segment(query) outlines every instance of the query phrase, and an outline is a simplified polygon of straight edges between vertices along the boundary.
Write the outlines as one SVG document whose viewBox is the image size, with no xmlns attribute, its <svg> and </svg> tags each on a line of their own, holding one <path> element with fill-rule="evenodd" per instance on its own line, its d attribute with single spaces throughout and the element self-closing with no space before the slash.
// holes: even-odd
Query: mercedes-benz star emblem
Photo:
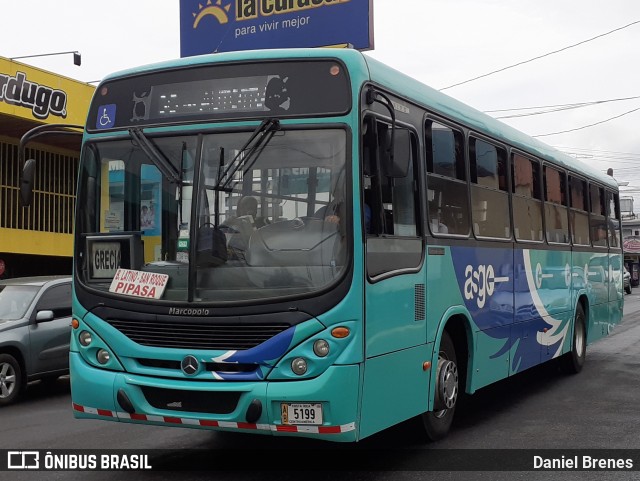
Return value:
<svg viewBox="0 0 640 481">
<path fill-rule="evenodd" d="M 181 368 L 183 372 L 187 375 L 193 375 L 198 371 L 199 367 L 199 362 L 196 357 L 192 355 L 188 355 L 182 360 L 181 364 Z"/>
</svg>

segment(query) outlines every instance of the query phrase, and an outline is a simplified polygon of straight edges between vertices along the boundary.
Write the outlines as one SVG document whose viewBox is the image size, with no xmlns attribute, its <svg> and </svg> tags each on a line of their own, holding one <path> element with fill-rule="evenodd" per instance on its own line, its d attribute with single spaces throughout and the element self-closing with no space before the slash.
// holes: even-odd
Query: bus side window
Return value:
<svg viewBox="0 0 640 481">
<path fill-rule="evenodd" d="M 578 245 L 590 245 L 589 225 L 588 204 L 588 199 L 586 181 L 572 176 L 569 177 L 570 199 L 570 216 L 572 239 L 573 244 Z"/>
<path fill-rule="evenodd" d="M 604 192 L 603 188 L 593 184 L 591 184 L 589 189 L 590 193 L 590 205 L 591 219 L 590 223 L 591 231 L 591 238 L 594 246 L 603 247 L 607 247 L 608 230 L 606 220 L 606 209 Z"/>
<path fill-rule="evenodd" d="M 513 216 L 515 236 L 517 240 L 544 241 L 542 222 L 542 205 L 540 185 L 540 165 L 538 161 L 534 161 L 518 154 L 513 154 L 512 159 L 513 183 Z"/>
<path fill-rule="evenodd" d="M 435 235 L 469 235 L 468 199 L 464 153 L 464 138 L 461 132 L 436 122 L 428 121 L 425 127 L 427 170 L 427 199 L 429 216 L 428 223 L 430 231 Z"/>
<path fill-rule="evenodd" d="M 545 224 L 547 241 L 553 243 L 569 243 L 568 214 L 566 188 L 566 174 L 549 166 L 544 166 L 544 173 L 545 205 Z"/>
<path fill-rule="evenodd" d="M 363 190 L 362 205 L 363 229 L 366 230 L 369 223 L 369 232 L 365 232 L 367 254 L 367 273 L 371 279 L 389 272 L 397 272 L 403 269 L 414 269 L 420 264 L 422 257 L 422 241 L 419 230 L 418 183 L 416 177 L 417 140 L 414 134 L 396 136 L 396 140 L 404 139 L 409 142 L 408 149 L 399 149 L 409 152 L 410 158 L 406 175 L 389 172 L 389 168 L 381 163 L 388 161 L 388 156 L 384 151 L 388 145 L 391 126 L 384 122 L 368 117 L 363 128 L 363 173 L 362 184 Z M 370 211 L 370 219 L 367 223 L 367 211 Z M 403 127 L 396 126 L 396 132 Z"/>
<path fill-rule="evenodd" d="M 507 183 L 507 164 L 506 153 L 503 149 L 482 140 L 471 138 L 469 144 L 470 156 L 472 220 L 474 234 L 479 237 L 502 238 L 511 238 L 511 229 Z"/>
<path fill-rule="evenodd" d="M 367 119 L 363 142 L 363 161 L 364 175 L 363 184 L 367 207 L 370 211 L 370 233 L 374 234 L 394 236 L 418 236 L 417 225 L 416 200 L 417 196 L 414 169 L 416 142 L 415 136 L 411 135 L 411 158 L 406 176 L 391 177 L 385 174 L 385 168 L 381 164 L 386 161 L 382 151 L 388 146 L 388 138 L 391 134 L 391 126 L 385 123 Z"/>
</svg>

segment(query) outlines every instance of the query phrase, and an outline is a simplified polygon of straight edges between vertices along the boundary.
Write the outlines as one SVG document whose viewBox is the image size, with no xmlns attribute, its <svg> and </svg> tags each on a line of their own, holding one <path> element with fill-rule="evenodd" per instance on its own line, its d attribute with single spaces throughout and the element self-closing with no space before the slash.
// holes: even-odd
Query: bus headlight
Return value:
<svg viewBox="0 0 640 481">
<path fill-rule="evenodd" d="M 86 331 L 81 331 L 78 337 L 79 341 L 82 346 L 86 347 L 90 345 L 92 341 L 92 336 L 90 332 Z"/>
<path fill-rule="evenodd" d="M 298 375 L 304 375 L 307 371 L 307 362 L 303 357 L 299 357 L 294 359 L 291 363 L 291 368 L 294 373 Z"/>
<path fill-rule="evenodd" d="M 319 339 L 314 342 L 313 346 L 313 350 L 315 354 L 319 357 L 326 357 L 329 353 L 329 344 L 326 340 L 322 339 Z"/>
<path fill-rule="evenodd" d="M 104 349 L 99 349 L 96 355 L 96 358 L 99 363 L 103 365 L 108 363 L 110 359 L 110 354 L 108 351 Z"/>
</svg>

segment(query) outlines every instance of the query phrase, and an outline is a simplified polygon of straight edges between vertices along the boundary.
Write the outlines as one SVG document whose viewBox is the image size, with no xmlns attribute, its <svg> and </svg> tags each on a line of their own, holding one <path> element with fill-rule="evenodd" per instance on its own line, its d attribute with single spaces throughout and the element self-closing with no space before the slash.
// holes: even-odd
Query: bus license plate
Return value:
<svg viewBox="0 0 640 481">
<path fill-rule="evenodd" d="M 322 408 L 322 403 L 281 403 L 281 419 L 283 424 L 290 425 L 320 425 L 323 423 Z"/>
</svg>

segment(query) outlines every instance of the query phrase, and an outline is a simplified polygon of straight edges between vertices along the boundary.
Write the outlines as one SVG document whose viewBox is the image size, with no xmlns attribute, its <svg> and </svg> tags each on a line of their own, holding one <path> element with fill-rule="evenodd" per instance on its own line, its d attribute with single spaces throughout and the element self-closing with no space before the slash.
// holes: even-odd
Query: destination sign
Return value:
<svg viewBox="0 0 640 481">
<path fill-rule="evenodd" d="M 160 299 L 166 287 L 169 277 L 167 274 L 139 271 L 127 269 L 118 269 L 110 286 L 109 291 L 114 293 L 146 298 Z"/>
<path fill-rule="evenodd" d="M 120 266 L 121 260 L 121 244 L 118 242 L 93 242 L 91 245 L 91 256 L 92 278 L 99 279 L 112 278 Z"/>
<path fill-rule="evenodd" d="M 348 113 L 351 107 L 351 92 L 346 67 L 336 60 L 304 60 L 240 64 L 221 64 L 171 70 L 112 80 L 100 85 L 90 107 L 87 130 L 96 131 L 189 121 L 212 121 L 224 119 L 267 117 L 285 117 L 342 115 Z"/>
</svg>

